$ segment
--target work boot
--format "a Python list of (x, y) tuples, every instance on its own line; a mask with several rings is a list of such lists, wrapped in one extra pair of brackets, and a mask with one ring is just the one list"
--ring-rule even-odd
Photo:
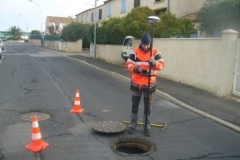
[(146, 129), (145, 131), (144, 129), (144, 136), (147, 137), (151, 137), (150, 129)]
[(128, 132), (130, 134), (134, 134), (136, 132), (136, 128), (133, 128), (131, 126)]

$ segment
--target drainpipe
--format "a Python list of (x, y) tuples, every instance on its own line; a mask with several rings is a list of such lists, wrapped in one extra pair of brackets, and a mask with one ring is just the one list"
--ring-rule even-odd
[(97, 21), (96, 16), (96, 12), (97, 0), (95, 0), (95, 4), (94, 13), (94, 19), (95, 23), (94, 30), (94, 60), (96, 60), (96, 23)]
[(170, 9), (170, 0), (168, 0), (167, 13), (169, 13)]

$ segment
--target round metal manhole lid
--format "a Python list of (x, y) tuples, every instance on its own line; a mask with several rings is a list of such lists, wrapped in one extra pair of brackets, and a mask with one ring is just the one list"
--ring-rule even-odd
[(39, 122), (40, 121), (46, 120), (50, 118), (50, 115), (46, 113), (40, 112), (28, 112), (30, 113), (25, 113), (20, 116), (21, 119), (28, 121), (32, 121), (32, 116), (35, 115), (37, 116)]
[(118, 122), (108, 121), (101, 121), (99, 122), (98, 122), (92, 125), (92, 129), (98, 132), (105, 133), (118, 133), (124, 131), (126, 129), (126, 125), (122, 123)]

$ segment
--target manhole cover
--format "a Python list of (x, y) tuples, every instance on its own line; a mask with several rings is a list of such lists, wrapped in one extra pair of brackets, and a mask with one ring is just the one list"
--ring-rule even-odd
[(127, 155), (125, 154), (138, 155), (145, 155), (150, 154), (153, 150), (154, 152), (154, 145), (150, 142), (146, 140), (134, 137), (135, 138), (125, 137), (123, 138), (121, 138), (112, 143), (112, 146), (113, 150), (120, 154)]
[(35, 115), (37, 116), (39, 122), (40, 121), (46, 120), (50, 118), (50, 115), (46, 113), (40, 112), (28, 112), (30, 113), (25, 113), (20, 116), (21, 119), (28, 121), (32, 121), (32, 116)]
[(110, 121), (100, 121), (102, 122), (98, 122), (93, 125), (92, 124), (92, 129), (98, 132), (107, 133), (118, 133), (124, 131), (126, 129), (126, 125), (122, 123)]

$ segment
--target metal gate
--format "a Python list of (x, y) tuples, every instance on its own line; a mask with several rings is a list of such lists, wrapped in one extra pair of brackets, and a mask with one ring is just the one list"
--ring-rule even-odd
[(237, 96), (240, 96), (240, 39), (238, 39), (237, 44), (237, 50), (236, 59), (235, 68), (234, 75), (233, 90), (233, 94)]

